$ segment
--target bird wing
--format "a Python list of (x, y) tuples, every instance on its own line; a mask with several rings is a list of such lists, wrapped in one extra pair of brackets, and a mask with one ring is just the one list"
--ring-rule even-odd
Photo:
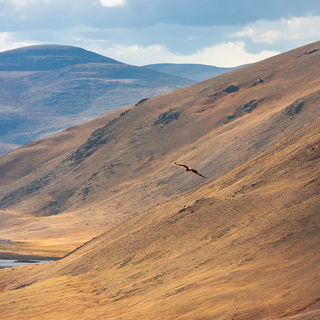
[(191, 171), (200, 176), (204, 178), (207, 178), (201, 174), (196, 170), (195, 169), (191, 169)]
[(183, 164), (181, 164), (174, 162), (176, 165), (180, 166), (185, 167), (187, 171), (191, 171), (196, 174), (204, 178), (206, 178), (206, 177), (199, 173), (196, 169), (190, 168), (187, 166)]
[(185, 168), (189, 170), (189, 167), (183, 164), (179, 164), (175, 162), (174, 162), (176, 165), (185, 167)]

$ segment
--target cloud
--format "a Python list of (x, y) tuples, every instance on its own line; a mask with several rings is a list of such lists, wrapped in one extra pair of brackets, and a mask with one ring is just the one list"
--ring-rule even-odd
[(262, 51), (256, 54), (253, 54), (246, 51), (245, 42), (227, 42), (216, 45), (210, 47), (206, 47), (193, 54), (185, 55), (172, 52), (166, 47), (162, 45), (153, 45), (144, 47), (137, 45), (125, 46), (121, 45), (117, 45), (111, 48), (104, 50), (103, 54), (112, 57), (117, 60), (136, 65), (145, 65), (155, 63), (192, 63), (212, 65), (222, 67), (232, 67), (242, 65), (259, 61), (280, 53), (277, 51)]
[(11, 2), (15, 5), (17, 9), (21, 9), (30, 4), (41, 2), (45, 2), (46, 3), (50, 2), (50, 0), (11, 0)]
[(264, 50), (256, 54), (250, 53), (246, 50), (245, 43), (240, 41), (234, 42), (230, 41), (200, 50), (196, 54), (189, 56), (197, 61), (206, 61), (205, 64), (209, 64), (218, 66), (223, 67), (232, 67), (260, 61), (280, 53), (281, 52), (276, 51), (272, 51)]
[[(219, 6), (220, 0), (203, 0), (198, 3), (191, 0), (164, 0), (158, 1), (140, 0), (0, 0), (0, 51), (7, 50), (33, 44), (46, 44), (51, 43), (78, 46), (133, 65), (141, 65), (164, 62), (209, 64), (223, 67), (234, 66), (255, 62), (264, 59), (280, 52), (284, 52), (320, 39), (320, 16), (318, 0), (309, 0), (302, 6), (301, 1), (291, 0), (290, 6), (277, 0), (271, 0), (266, 4), (255, 5), (257, 0), (248, 0), (244, 5), (243, 2), (231, 7)], [(306, 15), (307, 9), (314, 15)]]
[(305, 17), (295, 17), (288, 19), (283, 18), (279, 20), (275, 21), (260, 20), (245, 27), (240, 31), (232, 35), (232, 36), (240, 38), (247, 38), (251, 39), (255, 43), (259, 43), (274, 44), (283, 40), (319, 39), (320, 33), (320, 16), (307, 16)]
[(100, 1), (102, 5), (102, 6), (107, 7), (117, 7), (122, 6), (126, 4), (126, 0), (100, 0)]
[(19, 41), (13, 40), (15, 39), (11, 36), (13, 35), (12, 33), (4, 32), (0, 32), (0, 51), (5, 51), (21, 47), (23, 47), (31, 45), (36, 44), (35, 42)]

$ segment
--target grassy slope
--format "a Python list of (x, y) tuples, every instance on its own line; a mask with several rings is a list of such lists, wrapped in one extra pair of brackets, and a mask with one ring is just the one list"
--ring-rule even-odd
[[(319, 119), (310, 119), (310, 113), (316, 114), (318, 99), (309, 82), (303, 89), (306, 96), (304, 108), (297, 115), (294, 108), (280, 108), (279, 113), (270, 111), (268, 135), (274, 135), (279, 129), (284, 131), (284, 138), (277, 143), (271, 139), (257, 140), (256, 144), (266, 141), (273, 146), (218, 178), (207, 182), (171, 200), (155, 206), (113, 228), (89, 242), (65, 258), (49, 265), (30, 266), (0, 271), (0, 311), (3, 318), (18, 319), (151, 319), (232, 319), (236, 320), (259, 319), (318, 319), (320, 315), (319, 264), (319, 248), (320, 138)], [(295, 100), (301, 93), (293, 84), (287, 88), (294, 96), (282, 99)], [(203, 145), (197, 142), (202, 151), (208, 146), (208, 140), (202, 139)], [(189, 181), (198, 177), (188, 175), (176, 172)], [(259, 151), (258, 147), (252, 143), (247, 149)], [(294, 123), (293, 128), (288, 135), (288, 123)], [(182, 190), (186, 190), (185, 183), (180, 181)], [(209, 167), (204, 164), (201, 171)]]
[[(23, 242), (12, 246), (11, 250), (62, 255), (102, 232), (146, 209), (174, 198), (208, 181), (188, 174), (174, 165), (173, 161), (184, 162), (194, 166), (211, 180), (223, 175), (259, 154), (310, 121), (320, 116), (318, 88), (319, 66), (319, 50), (311, 54), (305, 53), (319, 47), (319, 43), (315, 43), (172, 93), (159, 96), (148, 100), (111, 122), (102, 119), (105, 125), (84, 143), (86, 137), (90, 137), (93, 129), (80, 126), (68, 132), (84, 137), (82, 141), (64, 140), (64, 144), (53, 142), (61, 136), (28, 145), (0, 159), (2, 209), (8, 214), (20, 215), (21, 219), (13, 219), (2, 226), (0, 238)], [(168, 123), (155, 124), (159, 116), (169, 113), (179, 113), (179, 117)], [(239, 91), (227, 94), (222, 90), (231, 83), (239, 86)], [(247, 113), (243, 107), (253, 99), (257, 102), (256, 108)], [(264, 83), (251, 87), (258, 78), (264, 79)]]
[(64, 259), (49, 265), (29, 266), (1, 272), (0, 312), (11, 319), (20, 319), (22, 311), (24, 319), (59, 319), (120, 319), (267, 319), (316, 319), (320, 316), (319, 263), (319, 214), (320, 136), (319, 121), (315, 120), (255, 158), (218, 179), (168, 202), (151, 209), (97, 237)]

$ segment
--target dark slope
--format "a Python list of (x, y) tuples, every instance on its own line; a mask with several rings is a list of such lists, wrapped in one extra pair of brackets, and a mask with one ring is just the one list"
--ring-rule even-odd
[(241, 67), (229, 68), (225, 68), (206, 65), (196, 64), (183, 64), (163, 63), (158, 64), (153, 64), (142, 66), (156, 71), (165, 73), (190, 79), (190, 80), (198, 82), (206, 80), (217, 76), (234, 70)]

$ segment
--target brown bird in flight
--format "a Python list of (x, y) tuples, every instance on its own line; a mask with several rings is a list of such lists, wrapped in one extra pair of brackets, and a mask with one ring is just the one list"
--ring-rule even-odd
[(187, 166), (183, 164), (179, 164), (175, 162), (174, 162), (176, 165), (185, 167), (186, 172), (187, 171), (191, 171), (196, 174), (204, 178), (207, 178), (201, 174), (196, 170), (192, 168), (190, 168)]

